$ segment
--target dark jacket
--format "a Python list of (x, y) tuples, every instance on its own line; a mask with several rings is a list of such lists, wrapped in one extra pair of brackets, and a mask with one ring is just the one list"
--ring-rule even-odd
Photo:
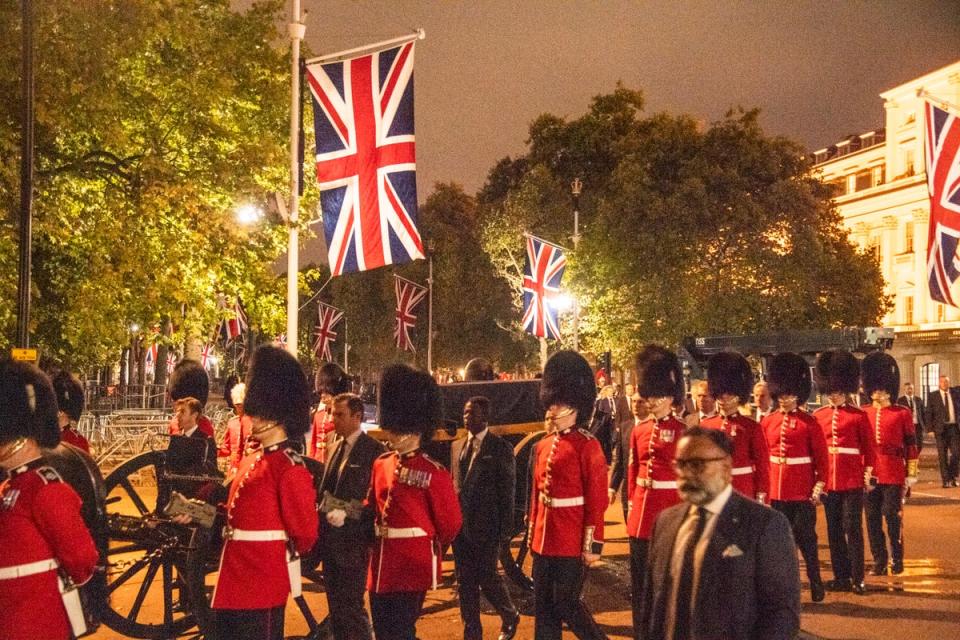
[(620, 492), (622, 506), (625, 513), (628, 509), (629, 502), (627, 489), (625, 484), (631, 449), (631, 436), (635, 421), (631, 421), (622, 426), (616, 435), (610, 468), (611, 472), (608, 488)]
[[(692, 615), (691, 637), (770, 640), (794, 638), (799, 631), (800, 583), (796, 551), (788, 520), (780, 513), (746, 498), (734, 491), (719, 516), (702, 561), (697, 598), (691, 609)], [(652, 535), (641, 612), (642, 623), (637, 636), (645, 640), (658, 640), (664, 637), (664, 625), (670, 591), (670, 566), (675, 540), (690, 506), (685, 502), (664, 510), (657, 519)]]
[(515, 496), (516, 466), (512, 446), (505, 440), (488, 431), (461, 486), (460, 464), (467, 438), (462, 438), (453, 442), (451, 448), (451, 473), (461, 506), (464, 521), (459, 534), (472, 544), (499, 543), (513, 535), (513, 516)]
[[(928, 421), (928, 428), (935, 433), (939, 434), (943, 432), (944, 426), (949, 420), (948, 409), (942, 401), (940, 388), (929, 391), (927, 407)], [(953, 401), (955, 422), (960, 416), (960, 393), (957, 388), (951, 387), (949, 390)]]
[[(924, 433), (927, 430), (928, 424), (926, 417), (926, 408), (921, 397), (913, 396), (912, 400), (916, 407), (916, 417), (918, 421), (914, 424), (919, 424)], [(910, 398), (904, 395), (899, 398), (897, 402), (899, 405), (910, 408)]]

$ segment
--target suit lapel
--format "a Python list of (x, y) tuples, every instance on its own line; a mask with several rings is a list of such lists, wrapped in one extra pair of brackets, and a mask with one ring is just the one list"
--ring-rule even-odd
[(475, 481), (476, 474), (472, 472), (474, 468), (476, 468), (481, 456), (485, 455), (489, 448), (489, 440), (490, 434), (488, 433), (480, 444), (479, 449), (472, 455), (473, 463), (472, 467), (470, 466), (470, 460), (464, 460), (463, 463), (468, 465), (467, 471), (464, 480), (464, 490)]
[[(723, 559), (723, 553), (731, 543), (737, 541), (739, 528), (741, 524), (741, 498), (735, 491), (730, 497), (720, 514), (716, 516), (718, 519), (702, 559), (699, 580), (699, 584), (716, 584), (715, 574), (720, 570)], [(701, 595), (698, 591), (698, 600)]]
[[(331, 473), (335, 474), (336, 470), (333, 467), (333, 462), (337, 457), (340, 450), (344, 443), (342, 438), (337, 440), (333, 448), (330, 453), (329, 462), (324, 465), (324, 470), (321, 482), (321, 487), (334, 493), (336, 488), (335, 486), (329, 486), (330, 478)], [(333, 480), (335, 483), (336, 477), (334, 474)]]

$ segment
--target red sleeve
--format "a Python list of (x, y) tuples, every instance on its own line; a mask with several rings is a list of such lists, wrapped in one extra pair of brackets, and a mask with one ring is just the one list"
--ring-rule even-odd
[(529, 536), (528, 545), (532, 545), (532, 531), (536, 521), (537, 511), (540, 505), (536, 477), (539, 458), (539, 449), (545, 438), (542, 438), (534, 445), (529, 465), (530, 470), (528, 477), (530, 484), (530, 497), (528, 505), (527, 525), (530, 534)]
[(217, 457), (228, 457), (231, 455), (232, 447), (231, 445), (232, 431), (231, 427), (233, 422), (236, 418), (231, 418), (228, 422), (227, 427), (224, 433), (223, 439), (217, 451)]
[(639, 431), (638, 426), (636, 424), (630, 435), (630, 444), (628, 452), (628, 459), (626, 483), (626, 488), (628, 499), (628, 503), (632, 501), (632, 497), (634, 492), (639, 471), (639, 457), (636, 449)]
[(816, 482), (826, 482), (828, 476), (829, 464), (829, 456), (825, 437), (819, 424), (814, 419), (809, 423), (810, 443), (810, 447), (816, 473)]
[(308, 552), (317, 540), (319, 523), (316, 506), (316, 495), (312, 475), (304, 466), (296, 465), (287, 469), (279, 479), (278, 486), (280, 509), (280, 515), (284, 529), (298, 552), (302, 554)]
[(437, 469), (432, 474), (429, 490), (426, 492), (438, 537), (441, 546), (446, 546), (454, 540), (462, 525), (462, 515), (459, 500), (456, 495), (450, 474), (444, 469)]
[(212, 421), (208, 417), (204, 415), (200, 415), (198, 419), (198, 428), (200, 432), (204, 434), (211, 439), (215, 439), (215, 432), (214, 427)]
[(607, 467), (604, 455), (599, 441), (594, 438), (590, 438), (586, 441), (581, 458), (581, 474), (585, 481), (584, 491), (585, 501), (585, 507), (584, 511), (585, 519), (584, 526), (594, 526), (593, 538), (598, 542), (604, 542), (604, 515), (607, 505), (607, 493), (606, 489)]
[(913, 461), (918, 459), (919, 453), (916, 441), (916, 434), (912, 420), (912, 416), (907, 409), (900, 412), (901, 423), (903, 428), (904, 442), (909, 444), (905, 446), (905, 458), (909, 461)]
[(875, 468), (876, 463), (876, 449), (874, 439), (869, 420), (864, 412), (858, 423), (860, 445), (865, 467)]
[(92, 538), (80, 514), (81, 500), (72, 487), (63, 482), (52, 482), (38, 490), (33, 512), (33, 517), (39, 530), (50, 546), (57, 561), (76, 584), (83, 584), (91, 578), (99, 558), (99, 554)]
[(756, 489), (757, 493), (765, 493), (769, 498), (770, 488), (770, 477), (769, 448), (766, 441), (762, 427), (759, 423), (754, 423), (755, 427), (752, 430), (750, 441), (751, 456), (755, 464), (754, 476)]
[(318, 432), (322, 432), (322, 413), (318, 411), (313, 414), (310, 429), (307, 434), (306, 439), (307, 455), (312, 458), (316, 458), (317, 448)]

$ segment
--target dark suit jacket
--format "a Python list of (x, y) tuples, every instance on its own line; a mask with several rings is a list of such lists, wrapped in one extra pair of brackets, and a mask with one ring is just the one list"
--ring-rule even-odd
[[(692, 608), (691, 638), (715, 638), (771, 640), (794, 638), (799, 630), (800, 582), (796, 550), (789, 523), (784, 515), (744, 497), (734, 491), (720, 514), (702, 561), (697, 599)], [(658, 640), (664, 637), (664, 624), (671, 587), (670, 566), (675, 539), (690, 506), (685, 502), (661, 512), (654, 526), (645, 579), (644, 598), (641, 608), (642, 624), (637, 637), (646, 640)], [(730, 551), (738, 548), (742, 555), (730, 556)]]
[[(928, 415), (928, 429), (937, 434), (943, 433), (944, 425), (949, 421), (948, 410), (942, 401), (940, 389), (938, 388), (929, 392), (927, 409)], [(960, 391), (955, 387), (951, 387), (948, 391), (951, 395), (954, 407), (954, 414), (955, 419), (960, 418)]]
[[(345, 466), (337, 482), (337, 471), (332, 464), (325, 466), (318, 498), (322, 498), (325, 491), (330, 491), (335, 497), (345, 500), (358, 500), (362, 502), (368, 495), (373, 461), (386, 451), (384, 445), (366, 434), (361, 433), (349, 453)], [(328, 524), (324, 514), (320, 514), (321, 542), (323, 549), (323, 557), (336, 559), (338, 565), (364, 567), (367, 560), (365, 543), (370, 541), (369, 521), (347, 518), (343, 526), (338, 528)], [(339, 448), (343, 446), (343, 440), (339, 439), (333, 446), (328, 459), (332, 462), (337, 462)]]
[[(927, 430), (926, 408), (921, 397), (916, 396), (912, 398), (917, 410), (917, 418), (923, 431)], [(900, 405), (909, 408), (909, 401), (908, 397), (904, 395), (899, 398), (897, 402)]]
[(459, 496), (463, 518), (460, 536), (472, 544), (487, 544), (498, 543), (512, 536), (515, 494), (516, 466), (512, 446), (505, 440), (488, 431), (462, 484), (460, 482), (460, 469), (461, 459), (467, 439), (463, 437), (453, 442), (451, 448), (451, 472), (456, 490)]
[(620, 493), (623, 510), (626, 511), (628, 506), (628, 493), (625, 484), (629, 462), (632, 432), (635, 422), (632, 421), (622, 426), (614, 442), (614, 449), (612, 454), (611, 469), (609, 488)]

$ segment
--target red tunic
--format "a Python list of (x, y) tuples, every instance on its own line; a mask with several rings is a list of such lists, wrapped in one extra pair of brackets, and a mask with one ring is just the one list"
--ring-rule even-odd
[(385, 453), (375, 460), (371, 474), (371, 484), (366, 504), (374, 509), (377, 538), (370, 559), (367, 586), (370, 593), (423, 592), (436, 587), (442, 568), (442, 549), (451, 543), (459, 531), (462, 523), (460, 504), (455, 493), (451, 476), (443, 466), (417, 449), (402, 456), (394, 452)]
[(916, 437), (910, 409), (895, 404), (881, 409), (871, 405), (864, 407), (876, 452), (876, 462), (873, 473), (879, 484), (904, 485), (906, 476), (906, 461), (918, 460), (918, 452), (915, 442)]
[(87, 439), (71, 426), (62, 428), (61, 435), (61, 440), (80, 449), (89, 454), (90, 452), (90, 448)]
[(749, 417), (737, 413), (731, 416), (716, 415), (702, 420), (700, 426), (722, 431), (732, 440), (734, 448), (732, 460), (732, 486), (739, 492), (752, 499), (758, 499), (760, 494), (769, 497), (770, 473), (769, 452), (763, 432), (759, 424)]
[(218, 451), (218, 457), (224, 457), (228, 458), (228, 468), (233, 471), (238, 467), (244, 455), (244, 451), (247, 440), (252, 430), (252, 422), (249, 416), (245, 415), (242, 417), (234, 416), (229, 419), (222, 443)]
[[(198, 418), (197, 423), (197, 429), (206, 436), (212, 439), (215, 437), (214, 427), (212, 421), (204, 415), (201, 414)], [(169, 424), (169, 435), (181, 435), (181, 431), (176, 416), (174, 416)]]
[(528, 518), (530, 548), (540, 555), (556, 557), (580, 557), (588, 545), (590, 552), (599, 553), (604, 537), (604, 514), (607, 504), (606, 482), (607, 478), (607, 466), (599, 441), (585, 430), (570, 428), (557, 433), (551, 433), (537, 443), (534, 453), (534, 470)]
[(827, 480), (828, 462), (827, 446), (821, 428), (811, 415), (800, 409), (787, 414), (777, 411), (765, 417), (761, 423), (769, 448), (771, 468), (771, 500), (786, 501), (803, 501), (810, 500), (816, 482)]
[[(11, 478), (0, 486), (0, 575), (11, 572), (13, 567), (19, 567), (48, 560), (55, 560), (76, 584), (82, 584), (91, 578), (98, 559), (98, 552), (80, 514), (81, 500), (72, 488), (62, 480), (55, 470), (36, 460), (12, 471)], [(0, 579), (0, 636), (6, 640), (58, 640), (72, 638), (72, 632), (59, 591), (56, 569), (51, 568), (28, 575)]]
[(318, 539), (318, 520), (313, 477), (303, 464), (303, 460), (285, 441), (248, 455), (242, 460), (230, 488), (227, 504), (227, 525), (218, 581), (213, 596), (212, 607), (220, 609), (260, 609), (281, 606), (286, 602), (290, 589), (287, 565), (287, 543), (283, 539), (257, 540), (241, 539), (250, 535), (266, 537), (271, 532), (284, 534), (300, 554), (306, 553)]
[(682, 501), (677, 491), (677, 478), (673, 465), (677, 445), (687, 425), (671, 414), (659, 419), (648, 419), (635, 425), (631, 434), (631, 448), (626, 481), (629, 498), (629, 509), (627, 521), (627, 532), (629, 536), (645, 540), (650, 538), (654, 522), (661, 511)]
[(334, 432), (334, 424), (332, 420), (328, 418), (324, 405), (321, 404), (313, 416), (310, 432), (308, 433), (307, 452), (308, 456), (322, 462), (326, 462), (326, 453), (330, 438), (330, 434)]
[(873, 467), (875, 463), (875, 453), (868, 421), (864, 411), (845, 403), (840, 407), (824, 406), (813, 414), (821, 428), (828, 448), (829, 464), (825, 487), (826, 491), (843, 491), (863, 488), (865, 467)]

